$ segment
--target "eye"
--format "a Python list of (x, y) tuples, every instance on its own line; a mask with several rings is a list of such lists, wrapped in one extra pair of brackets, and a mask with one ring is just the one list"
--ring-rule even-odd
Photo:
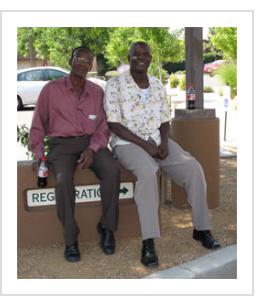
[(75, 57), (75, 60), (79, 63), (87, 65), (90, 63), (90, 60), (86, 59), (87, 58)]

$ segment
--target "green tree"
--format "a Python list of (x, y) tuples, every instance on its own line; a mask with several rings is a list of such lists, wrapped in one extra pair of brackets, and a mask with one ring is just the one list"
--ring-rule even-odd
[(42, 28), (39, 27), (35, 28), (18, 28), (17, 35), (17, 41), (18, 53), (24, 56), (29, 56), (30, 50), (30, 37), (33, 42), (33, 51), (37, 58), (49, 60), (53, 65), (57, 65), (68, 68), (69, 55), (72, 49), (78, 46), (83, 45), (88, 47), (96, 54), (103, 54), (107, 43), (109, 39), (109, 34), (112, 30), (112, 28), (91, 28), (69, 27), (44, 27)]
[(209, 39), (214, 47), (217, 49), (222, 51), (224, 59), (231, 59), (235, 60), (237, 57), (237, 28), (233, 27), (216, 27), (214, 28), (210, 28), (209, 33)]
[(150, 69), (152, 71), (162, 80), (162, 64), (163, 64), (169, 61), (176, 61), (183, 58), (184, 50), (183, 42), (179, 38), (182, 30), (171, 32), (169, 32), (169, 28), (161, 27), (163, 28), (153, 27), (119, 27), (110, 33), (110, 39), (107, 45), (105, 55), (109, 63), (114, 66), (118, 66), (119, 64), (128, 62), (127, 56), (129, 47), (132, 42), (140, 40), (140, 41), (144, 41), (149, 44), (152, 50), (152, 63)]
[(183, 41), (179, 39), (182, 30), (178, 30), (173, 32), (169, 32), (169, 28), (161, 27), (163, 28), (152, 27), (102, 28), (58, 27), (33, 27), (31, 28), (18, 28), (17, 35), (17, 43), (18, 53), (24, 56), (29, 56), (32, 52), (37, 58), (47, 60), (53, 65), (57, 65), (62, 67), (69, 68), (68, 63), (69, 55), (72, 49), (77, 46), (82, 45), (88, 46), (96, 55), (104, 55), (107, 59), (109, 64), (115, 67), (123, 62), (127, 62), (127, 55), (129, 46), (133, 41), (140, 40), (146, 41), (151, 47), (153, 59), (150, 71), (153, 71), (160, 79), (166, 77), (166, 72), (162, 70), (162, 64), (171, 61), (176, 61), (183, 58), (184, 50)]

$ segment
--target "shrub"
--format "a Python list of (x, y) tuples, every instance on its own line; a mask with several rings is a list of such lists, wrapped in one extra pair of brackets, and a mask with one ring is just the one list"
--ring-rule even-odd
[(170, 87), (172, 88), (176, 88), (179, 84), (180, 82), (176, 74), (171, 74), (170, 77)]
[(204, 63), (209, 63), (214, 61), (217, 60), (222, 59), (222, 56), (221, 55), (214, 52), (209, 52), (207, 53), (203, 53), (203, 63), (206, 64)]
[[(34, 160), (34, 157), (32, 153), (28, 151), (29, 133), (29, 128), (25, 125), (21, 125), (23, 126), (17, 126), (17, 140), (18, 144), (20, 142), (23, 147), (27, 149), (26, 155), (30, 158)], [(44, 139), (44, 143), (45, 155), (47, 155), (48, 149), (48, 137), (45, 137)]]
[(234, 98), (237, 94), (237, 65), (234, 63), (226, 63), (228, 64), (221, 65), (221, 66), (215, 73), (223, 83), (224, 84), (228, 84), (231, 88), (231, 98)]
[(177, 61), (173, 63), (171, 62), (169, 62), (163, 65), (163, 67), (169, 74), (174, 73), (180, 70), (185, 70), (185, 60), (179, 60), (181, 61)]
[(222, 98), (223, 94), (223, 89), (222, 88), (218, 90), (218, 93)]
[(209, 86), (205, 86), (204, 89), (204, 93), (214, 93), (214, 89), (213, 88)]
[(179, 86), (180, 90), (185, 90), (186, 88), (186, 76), (184, 75), (181, 79), (179, 83)]

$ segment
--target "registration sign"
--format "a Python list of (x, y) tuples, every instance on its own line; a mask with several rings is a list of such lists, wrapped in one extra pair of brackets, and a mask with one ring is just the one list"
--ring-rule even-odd
[[(27, 203), (28, 207), (39, 207), (46, 206), (55, 205), (55, 188), (43, 188), (41, 189), (37, 189), (27, 190), (26, 194), (27, 198)], [(100, 184), (95, 185), (75, 186), (76, 193), (75, 198), (76, 203), (93, 202), (97, 202), (101, 200), (100, 191)], [(133, 198), (133, 182), (125, 182), (120, 184), (120, 188), (119, 195), (119, 199), (128, 199)]]

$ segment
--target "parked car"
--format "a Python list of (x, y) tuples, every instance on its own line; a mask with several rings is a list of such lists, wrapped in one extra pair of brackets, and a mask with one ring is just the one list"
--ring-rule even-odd
[[(21, 109), (27, 105), (35, 105), (37, 101), (39, 94), (42, 89), (49, 81), (57, 79), (69, 75), (70, 72), (68, 70), (58, 67), (44, 66), (37, 67), (24, 69), (17, 71), (17, 110)], [(92, 82), (100, 86), (104, 89), (106, 82), (103, 80), (95, 78), (87, 78)]]
[(227, 62), (226, 60), (216, 60), (216, 61), (209, 63), (208, 63), (204, 65), (204, 70), (203, 68), (204, 73), (208, 73), (210, 74), (217, 70), (219, 67)]

